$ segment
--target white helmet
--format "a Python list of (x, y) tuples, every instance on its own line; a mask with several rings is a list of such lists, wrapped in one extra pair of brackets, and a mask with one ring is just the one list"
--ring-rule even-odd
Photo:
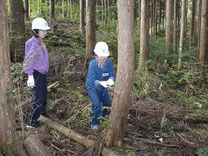
[(35, 18), (32, 22), (32, 31), (34, 29), (45, 30), (49, 30), (50, 28), (48, 25), (47, 21), (45, 19), (41, 18)]
[(108, 57), (109, 55), (109, 50), (108, 45), (104, 42), (98, 42), (95, 47), (94, 50), (94, 51), (97, 56)]

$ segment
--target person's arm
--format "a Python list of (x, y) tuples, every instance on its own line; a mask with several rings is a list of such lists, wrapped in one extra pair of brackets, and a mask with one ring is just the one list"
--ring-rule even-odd
[(109, 66), (110, 72), (109, 79), (112, 79), (114, 82), (115, 78), (115, 75), (112, 62), (113, 61), (109, 60)]
[(115, 75), (112, 62), (109, 60), (109, 66), (108, 64), (109, 68), (109, 71), (110, 69), (109, 74), (109, 80), (108, 78), (107, 83), (109, 86), (113, 86), (114, 85)]
[(33, 75), (34, 70), (33, 69), (35, 61), (35, 59), (37, 59), (38, 52), (39, 50), (37, 43), (34, 42), (26, 44), (25, 49), (26, 47), (27, 53), (26, 51), (25, 58), (23, 64), (23, 71), (29, 75), (29, 76)]

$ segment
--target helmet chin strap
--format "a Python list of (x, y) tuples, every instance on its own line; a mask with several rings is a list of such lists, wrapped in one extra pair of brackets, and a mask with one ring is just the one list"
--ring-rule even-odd
[(39, 38), (39, 35), (32, 29), (32, 30)]

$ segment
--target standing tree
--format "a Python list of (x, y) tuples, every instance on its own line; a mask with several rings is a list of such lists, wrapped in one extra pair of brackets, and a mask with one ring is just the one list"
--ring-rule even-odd
[(204, 66), (206, 62), (206, 58), (208, 49), (208, 0), (202, 0), (202, 5), (201, 20), (201, 24), (200, 39), (199, 56), (199, 61), (202, 65), (203, 66)]
[(186, 23), (185, 25), (186, 19), (186, 0), (182, 0), (182, 12), (181, 23), (180, 36), (179, 49), (179, 53), (178, 66), (178, 70), (180, 70), (182, 66), (182, 52), (184, 48), (184, 43), (185, 33), (185, 29)]
[(148, 58), (149, 50), (149, 9), (150, 5), (149, 1), (143, 0), (141, 0), (141, 13), (140, 36), (140, 56), (139, 61), (138, 72), (141, 73), (146, 69), (146, 62)]
[(115, 89), (114, 93), (114, 97), (112, 106), (112, 110), (110, 114), (110, 123), (107, 128), (106, 139), (106, 145), (109, 146), (117, 146), (121, 145), (124, 135), (124, 133), (130, 106), (131, 104), (131, 95), (133, 82), (134, 72), (134, 49), (133, 34), (134, 12), (134, 0), (118, 0), (118, 65), (117, 72)]
[[(198, 0), (198, 7), (197, 5), (198, 13), (197, 18), (198, 18), (197, 22), (197, 26), (198, 38), (198, 49), (200, 49), (200, 39), (201, 25), (201, 14), (202, 4), (202, 0)], [(201, 50), (198, 50), (198, 58), (199, 56), (199, 51)]]
[(53, 19), (55, 18), (55, 9), (54, 0), (50, 0), (50, 18)]
[(24, 3), (25, 1), (25, 9), (24, 14), (25, 12), (25, 17), (28, 21), (29, 19), (29, 0), (25, 0)]
[(174, 19), (173, 17), (174, 21), (173, 19), (174, 23), (172, 24), (174, 24), (173, 29), (173, 51), (176, 52), (177, 50), (177, 14), (178, 0), (174, 0)]
[(93, 50), (95, 46), (96, 38), (96, 36), (95, 31), (96, 33), (95, 27), (96, 23), (95, 18), (95, 7), (96, 3), (95, 0), (86, 0), (86, 54), (85, 61), (86, 59), (85, 64), (89, 58), (93, 55)]
[(12, 99), (11, 90), (11, 76), (10, 63), (9, 46), (8, 21), (7, 16), (6, 5), (4, 0), (0, 0), (0, 30), (0, 61), (0, 114), (0, 137), (1, 135), (0, 142), (0, 155), (2, 154), (7, 156), (16, 155), (20, 155), (20, 147), (18, 137), (16, 131), (15, 117), (14, 104)]
[(195, 21), (196, 9), (196, 5), (195, 7), (196, 3), (196, 0), (192, 0), (192, 4), (191, 15), (191, 29), (190, 38), (191, 36), (190, 43), (190, 47), (191, 47), (195, 37)]
[(173, 0), (166, 0), (166, 28), (165, 43), (166, 41), (165, 45), (166, 43), (165, 48), (165, 52), (168, 53), (171, 51), (173, 44)]
[(10, 0), (11, 18), (11, 27), (12, 39), (10, 47), (11, 56), (11, 60), (15, 62), (21, 60), (23, 60), (24, 52), (23, 48), (24, 44), (24, 37), (25, 29), (24, 16), (23, 1), (21, 0)]
[(83, 36), (84, 34), (84, 0), (80, 0), (80, 32)]

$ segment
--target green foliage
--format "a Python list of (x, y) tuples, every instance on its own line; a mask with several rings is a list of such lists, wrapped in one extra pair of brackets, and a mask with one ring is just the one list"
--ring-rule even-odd
[(85, 107), (85, 108), (81, 110), (77, 110), (76, 113), (75, 113), (66, 120), (66, 122), (69, 126), (70, 127), (75, 130), (75, 131), (82, 132), (83, 128), (90, 122), (91, 122), (91, 115), (90, 117), (91, 112), (90, 114), (91, 110), (90, 107)]
[(199, 149), (198, 150), (197, 152), (198, 156), (207, 156), (208, 154), (208, 147), (207, 146)]
[(165, 91), (164, 91), (166, 87), (166, 82), (162, 80), (158, 77), (157, 76), (150, 73), (146, 71), (142, 76), (139, 76), (135, 77), (135, 84), (133, 90), (133, 95), (138, 98), (143, 98), (147, 96), (154, 97), (161, 97), (165, 96)]

